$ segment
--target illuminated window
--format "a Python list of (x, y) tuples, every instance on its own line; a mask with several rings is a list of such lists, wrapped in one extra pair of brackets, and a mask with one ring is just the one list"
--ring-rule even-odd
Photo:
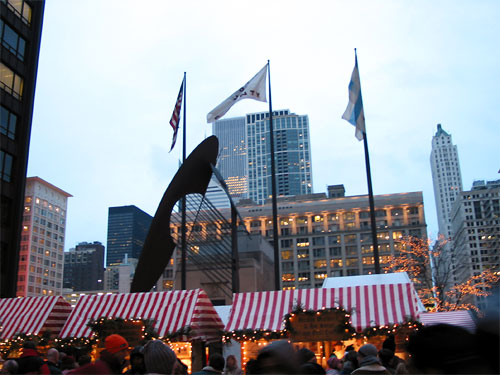
[(23, 81), (21, 77), (12, 71), (12, 70), (2, 63), (0, 63), (0, 83), (4, 89), (14, 97), (20, 100), (22, 96), (23, 88)]
[(293, 255), (293, 252), (291, 250), (287, 250), (285, 251), (281, 251), (281, 258), (284, 260), (292, 259)]
[(283, 274), (282, 275), (282, 281), (286, 282), (295, 281), (295, 277), (293, 273), (285, 273)]
[[(31, 15), (32, 11), (30, 6), (23, 0), (6, 0), (7, 6), (15, 13), (17, 17), (21, 18), (21, 19), (25, 24), (29, 25), (31, 21)], [(5, 0), (3, 1), (5, 4)]]
[(327, 260), (325, 259), (321, 259), (323, 260), (318, 260), (314, 261), (314, 267), (317, 268), (326, 268), (327, 266)]

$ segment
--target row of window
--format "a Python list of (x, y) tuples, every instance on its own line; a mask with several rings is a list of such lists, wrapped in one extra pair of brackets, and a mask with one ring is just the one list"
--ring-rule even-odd
[(5, 4), (6, 4), (9, 9), (27, 25), (29, 26), (31, 22), (32, 12), (31, 7), (27, 4), (25, 0), (0, 0)]

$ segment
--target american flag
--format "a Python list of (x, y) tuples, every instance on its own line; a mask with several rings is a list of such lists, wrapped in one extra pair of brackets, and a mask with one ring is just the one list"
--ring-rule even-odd
[(169, 152), (174, 148), (176, 141), (178, 129), (179, 128), (180, 112), (182, 103), (183, 95), (184, 78), (181, 84), (179, 92), (173, 113), (170, 121), (170, 125), (172, 126), (174, 132), (173, 135), (172, 144), (171, 148)]

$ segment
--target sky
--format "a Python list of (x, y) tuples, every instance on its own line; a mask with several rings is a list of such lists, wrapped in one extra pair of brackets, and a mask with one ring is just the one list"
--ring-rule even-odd
[[(345, 184), (346, 195), (367, 194), (363, 144), (354, 137), (354, 127), (341, 118), (348, 102), (348, 85), (354, 64), (354, 49), (357, 47), (374, 194), (423, 191), (428, 236), (435, 239), (438, 231), (430, 164), (431, 141), (439, 122), (458, 148), (464, 190), (469, 190), (474, 180), (500, 179), (500, 22), (500, 1), (494, 0), (306, 1), (225, 1), (47, 0), (45, 8), (27, 176), (39, 176), (74, 196), (68, 202), (65, 251), (81, 242), (99, 241), (106, 245), (108, 207), (134, 205), (153, 215), (182, 158), (182, 132), (173, 151), (169, 153), (173, 133), (169, 123), (184, 72), (187, 76), (187, 155), (212, 131), (206, 122), (206, 114), (245, 83), (270, 60), (273, 110), (288, 109), (294, 113), (309, 116), (314, 193), (325, 192), (327, 185)], [(244, 100), (235, 104), (224, 118), (268, 110), (268, 104), (252, 100)]]

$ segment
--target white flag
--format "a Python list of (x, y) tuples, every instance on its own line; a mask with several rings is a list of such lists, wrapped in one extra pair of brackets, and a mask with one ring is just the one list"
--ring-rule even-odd
[(240, 100), (248, 98), (264, 102), (267, 102), (266, 93), (266, 85), (267, 63), (255, 76), (242, 87), (235, 92), (229, 97), (211, 111), (207, 116), (207, 122), (211, 123), (223, 117), (234, 104)]
[(342, 117), (344, 119), (356, 127), (355, 136), (359, 141), (363, 140), (365, 131), (365, 121), (361, 90), (359, 73), (357, 59), (357, 55), (355, 58), (355, 66), (352, 73), (351, 80), (349, 84), (349, 102), (347, 107)]

